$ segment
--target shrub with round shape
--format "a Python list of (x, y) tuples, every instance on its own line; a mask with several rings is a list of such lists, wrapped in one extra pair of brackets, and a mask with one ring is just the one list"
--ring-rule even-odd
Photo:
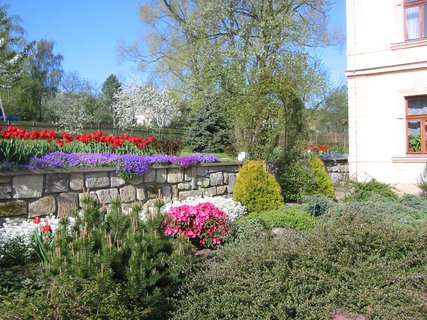
[(247, 208), (249, 212), (253, 212), (277, 209), (282, 206), (284, 202), (280, 186), (272, 174), (268, 173), (264, 165), (264, 161), (248, 161), (243, 164), (237, 177), (233, 192), (233, 199), (241, 203)]

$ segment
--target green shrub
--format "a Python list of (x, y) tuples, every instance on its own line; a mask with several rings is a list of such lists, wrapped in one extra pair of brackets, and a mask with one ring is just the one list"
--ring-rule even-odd
[(388, 184), (380, 182), (374, 179), (370, 180), (371, 181), (363, 182), (351, 181), (350, 184), (353, 190), (353, 191), (346, 199), (347, 201), (351, 200), (360, 201), (364, 201), (368, 200), (371, 196), (379, 195), (385, 198), (392, 200), (397, 200), (398, 196), (395, 192), (392, 186)]
[(308, 185), (307, 189), (306, 194), (322, 194), (329, 198), (333, 199), (337, 198), (335, 192), (331, 179), (328, 174), (326, 170), (325, 166), (322, 160), (317, 156), (315, 155), (310, 158), (310, 170), (314, 177), (314, 185)]
[(427, 307), (422, 295), (427, 291), (427, 225), (423, 225), (417, 228), (407, 227), (397, 227), (388, 221), (388, 216), (374, 214), (373, 210), (367, 214), (348, 212), (342, 215), (329, 216), (329, 220), (309, 233), (296, 233), (290, 232), (282, 237), (272, 237), (261, 231), (257, 238), (253, 236), (227, 245), (211, 260), (207, 262), (205, 268), (192, 275), (189, 281), (179, 292), (180, 299), (175, 302), (178, 308), (172, 319), (330, 319), (335, 310), (339, 309), (358, 314), (362, 314), (368, 319), (425, 319)]
[(244, 205), (249, 212), (254, 211), (262, 211), (276, 209), (283, 205), (283, 198), (281, 194), (280, 186), (274, 177), (274, 176), (267, 172), (263, 161), (249, 161), (244, 163), (239, 172), (233, 191), (233, 198)]
[(323, 195), (307, 195), (309, 196), (304, 196), (302, 200), (303, 204), (302, 205), (303, 210), (304, 210), (312, 215), (312, 216), (317, 217), (321, 216), (328, 213), (330, 208), (330, 207), (334, 205), (334, 202), (329, 198)]
[(300, 156), (296, 156), (292, 159), (283, 160), (280, 164), (280, 169), (278, 175), (278, 179), (282, 189), (285, 201), (294, 202), (302, 202), (305, 195), (316, 195), (314, 194), (324, 195), (332, 199), (336, 197), (332, 182), (326, 170), (322, 160), (316, 156), (305, 158)]
[[(30, 303), (22, 297), (8, 301), (15, 306), (16, 315), (26, 312), (37, 314), (39, 318), (68, 319), (166, 319), (170, 308), (168, 300), (182, 282), (191, 265), (191, 258), (189, 244), (185, 239), (179, 238), (175, 239), (166, 237), (160, 227), (163, 215), (149, 215), (144, 221), (138, 217), (137, 207), (129, 214), (122, 213), (120, 202), (113, 202), (108, 213), (102, 211), (92, 199), (85, 199), (82, 212), (74, 216), (75, 221), (72, 225), (66, 220), (62, 220), (55, 236), (55, 245), (49, 255), (47, 282), (41, 291), (33, 294), (34, 301)], [(33, 310), (34, 302), (37, 301), (37, 311)]]
[(282, 209), (260, 212), (253, 212), (248, 215), (248, 219), (257, 221), (258, 220), (262, 222), (267, 228), (289, 228), (299, 230), (310, 230), (317, 225), (318, 221), (312, 216), (308, 213), (297, 206), (288, 206)]

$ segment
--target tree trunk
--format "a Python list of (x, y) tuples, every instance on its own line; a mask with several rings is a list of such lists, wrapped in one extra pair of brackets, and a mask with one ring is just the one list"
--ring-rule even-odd
[(2, 101), (1, 94), (0, 96), (0, 108), (2, 113), (3, 119), (3, 121), (6, 121), (6, 115), (4, 107)]

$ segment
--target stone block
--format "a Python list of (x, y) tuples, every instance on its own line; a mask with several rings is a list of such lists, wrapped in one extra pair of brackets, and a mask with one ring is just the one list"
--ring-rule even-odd
[(11, 199), (11, 197), (12, 187), (8, 184), (3, 184), (5, 185), (0, 185), (0, 199)]
[(136, 200), (136, 189), (133, 185), (130, 185), (120, 188), (120, 198), (122, 202), (132, 202)]
[(218, 186), (216, 191), (217, 195), (222, 195), (226, 193), (227, 193), (227, 186)]
[(85, 184), (86, 188), (92, 189), (95, 188), (102, 188), (109, 187), (110, 185), (110, 180), (108, 174), (109, 173), (88, 173), (90, 174), (86, 174), (85, 180)]
[(79, 193), (78, 197), (79, 199), (79, 207), (82, 207), (83, 201), (84, 199), (88, 197), (98, 202), (98, 198), (96, 193), (92, 191), (93, 192), (85, 193)]
[(191, 181), (193, 175), (193, 171), (196, 171), (192, 169), (196, 168), (194, 167), (190, 168), (185, 169), (184, 180), (185, 181)]
[(140, 206), (140, 204), (135, 202), (136, 203), (123, 203), (122, 202), (121, 207), (124, 213), (130, 213), (134, 207), (139, 206)]
[(27, 216), (27, 205), (25, 201), (21, 200), (14, 200), (16, 201), (12, 201), (4, 202), (0, 203), (0, 217), (24, 216)]
[(177, 188), (180, 190), (186, 190), (191, 189), (191, 183), (189, 182), (185, 182), (187, 183), (178, 183)]
[(13, 177), (12, 187), (14, 194), (13, 198), (40, 198), (43, 193), (43, 175), (27, 175), (25, 176), (17, 176)]
[(11, 181), (11, 177), (0, 177), (0, 182), (1, 184), (10, 183)]
[(217, 172), (215, 173), (210, 174), (210, 182), (211, 186), (223, 185), (223, 173), (221, 172)]
[(230, 173), (224, 173), (224, 184), (228, 184), (229, 178), (228, 180), (229, 174)]
[(98, 198), (99, 203), (102, 204), (108, 204), (115, 200), (119, 198), (119, 193), (117, 189), (115, 188), (110, 188), (112, 189), (108, 189), (98, 190), (95, 192)]
[(171, 186), (167, 185), (163, 186), (162, 187), (162, 197), (164, 202), (171, 202), (172, 198)]
[(169, 171), (168, 169), (167, 182), (170, 183), (178, 183), (183, 181), (184, 177), (182, 170), (178, 169), (170, 169)]
[(48, 193), (54, 193), (67, 192), (68, 190), (68, 183), (69, 185), (68, 176), (65, 174), (47, 174), (46, 177), (46, 181), (45, 192)]
[(78, 208), (79, 202), (79, 198), (77, 193), (61, 193), (57, 198), (58, 205), (58, 209), (57, 216), (63, 218), (61, 217), (66, 217), (70, 216), (73, 211), (77, 208)]
[(83, 190), (84, 186), (84, 179), (83, 174), (78, 174), (74, 173), (76, 174), (71, 174), (70, 179), (70, 189), (75, 191), (79, 191)]
[(208, 174), (208, 170), (207, 167), (197, 167), (197, 176), (206, 176)]
[(137, 176), (133, 178), (128, 181), (130, 184), (135, 185), (141, 185), (144, 181), (144, 177), (140, 176)]
[(165, 183), (167, 179), (167, 170), (165, 169), (157, 169), (156, 171), (156, 175), (155, 182), (158, 183)]
[(126, 181), (121, 177), (114, 174), (111, 174), (110, 179), (111, 187), (120, 187), (126, 184)]
[(147, 196), (146, 195), (145, 189), (143, 188), (137, 188), (136, 191), (136, 196), (137, 200), (142, 201), (146, 200)]
[(55, 198), (54, 196), (47, 196), (42, 198), (41, 198), (29, 204), (29, 218), (51, 214), (56, 214), (56, 208), (57, 210)]
[(182, 200), (192, 197), (193, 198), (197, 197), (201, 197), (203, 195), (203, 191), (201, 190), (194, 190), (190, 191), (183, 191), (179, 193), (179, 199)]
[(144, 182), (151, 183), (155, 182), (156, 172), (157, 171), (152, 169), (148, 171), (144, 174)]
[(172, 200), (178, 199), (179, 197), (179, 190), (177, 185), (173, 185), (175, 186), (172, 186)]
[(203, 191), (203, 197), (212, 197), (216, 195), (217, 195), (216, 187), (212, 187), (210, 188), (202, 189)]
[(209, 178), (199, 177), (197, 179), (197, 185), (203, 188), (205, 188), (209, 186), (210, 185), (210, 181)]

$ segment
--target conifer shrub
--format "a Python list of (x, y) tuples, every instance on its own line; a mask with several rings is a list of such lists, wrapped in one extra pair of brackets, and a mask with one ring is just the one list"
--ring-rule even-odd
[(327, 172), (324, 164), (322, 160), (317, 156), (315, 155), (310, 158), (309, 166), (310, 164), (310, 170), (314, 177), (314, 184), (308, 188), (306, 194), (322, 194), (331, 199), (335, 199), (336, 197), (335, 191), (333, 186), (332, 181)]
[(299, 230), (310, 230), (314, 228), (318, 223), (317, 219), (302, 209), (298, 206), (288, 206), (280, 209), (261, 212), (252, 212), (248, 215), (248, 219), (252, 220), (259, 221), (265, 225), (268, 229), (275, 228), (287, 228)]
[(55, 237), (55, 246), (49, 254), (46, 277), (47, 281), (41, 290), (33, 293), (30, 301), (22, 296), (9, 300), (9, 306), (14, 306), (10, 312), (10, 319), (15, 318), (11, 315), (33, 314), (36, 319), (166, 319), (170, 308), (168, 300), (183, 281), (191, 265), (191, 250), (187, 240), (179, 237), (171, 239), (163, 235), (160, 225), (164, 217), (160, 214), (152, 214), (144, 219), (139, 218), (139, 209), (135, 207), (129, 215), (122, 212), (120, 202), (113, 202), (108, 212), (102, 209), (91, 199), (85, 199), (82, 212), (74, 216), (74, 220), (63, 219)]
[(294, 158), (282, 160), (279, 165), (280, 169), (278, 173), (278, 180), (282, 188), (285, 201), (301, 203), (306, 195), (323, 195), (331, 199), (335, 199), (336, 195), (332, 182), (327, 172), (323, 162), (320, 158), (314, 155), (310, 157), (294, 156)]
[(335, 202), (329, 198), (324, 195), (307, 195), (309, 196), (304, 196), (302, 202), (302, 208), (313, 216), (315, 217), (319, 217), (324, 215), (328, 213), (331, 207), (334, 206)]
[(273, 175), (270, 174), (266, 169), (263, 161), (247, 161), (242, 166), (237, 177), (233, 192), (233, 199), (243, 204), (249, 212), (254, 211), (254, 212), (277, 209), (284, 204), (280, 186)]

